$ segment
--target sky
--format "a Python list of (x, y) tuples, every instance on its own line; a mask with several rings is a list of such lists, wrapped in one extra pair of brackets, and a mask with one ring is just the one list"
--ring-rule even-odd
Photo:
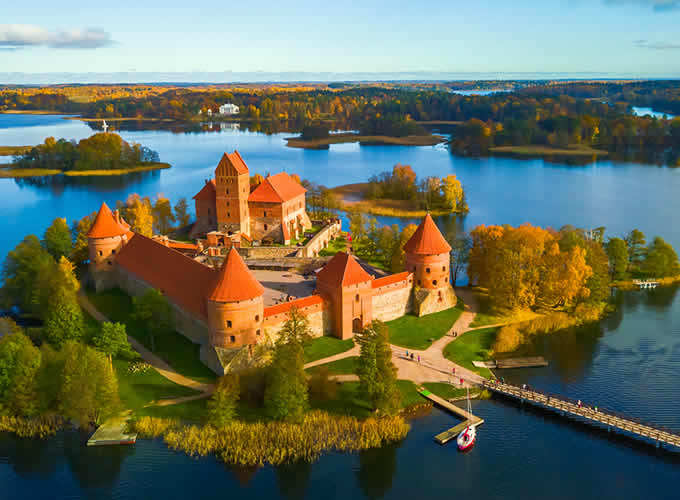
[(241, 74), (252, 73), (364, 74), (539, 73), (559, 73), (647, 77), (680, 77), (680, 0), (469, 0), (389, 1), (261, 0), (254, 2), (223, 0), (182, 1), (170, 0), (119, 0), (107, 2), (92, 0), (35, 0), (3, 2), (0, 15), (0, 82), (21, 78), (17, 73), (42, 74), (71, 73), (82, 79), (85, 73), (127, 73), (129, 80), (155, 73)]

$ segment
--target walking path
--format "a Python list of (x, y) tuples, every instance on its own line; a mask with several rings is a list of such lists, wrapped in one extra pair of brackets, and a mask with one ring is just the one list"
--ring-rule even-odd
[(316, 366), (351, 357), (359, 356), (360, 352), (360, 346), (356, 345), (354, 347), (347, 351), (341, 353), (317, 360), (304, 364), (304, 368), (307, 369)]
[[(196, 396), (207, 397), (214, 391), (214, 385), (201, 383), (184, 376), (178, 373), (174, 370), (162, 359), (150, 351), (133, 337), (128, 335), (128, 341), (133, 349), (138, 352), (143, 360), (154, 368), (160, 374), (167, 379), (177, 384), (199, 391), (204, 394)], [(82, 286), (78, 292), (78, 300), (82, 308), (86, 310), (93, 318), (100, 322), (109, 322), (111, 321), (94, 306), (86, 295)], [(164, 405), (173, 404), (171, 401), (182, 402), (185, 398), (175, 398), (166, 400)], [(199, 397), (190, 396), (195, 399)]]

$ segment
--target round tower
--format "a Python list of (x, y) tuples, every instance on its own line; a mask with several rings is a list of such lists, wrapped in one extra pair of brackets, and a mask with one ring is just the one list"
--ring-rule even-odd
[(95, 290), (99, 291), (114, 286), (115, 282), (115, 259), (116, 255), (127, 241), (130, 233), (130, 227), (120, 216), (118, 212), (112, 213), (106, 203), (102, 203), (99, 211), (88, 233), (89, 263), (90, 275), (94, 283)]
[(223, 265), (216, 278), (215, 283), (207, 297), (207, 303), (209, 338), (210, 344), (216, 347), (231, 349), (257, 343), (263, 337), (263, 330), (262, 326), (264, 305), (263, 297), (264, 289), (250, 271), (236, 249), (232, 247), (227, 256)]
[(415, 300), (416, 312), (418, 316), (446, 309), (456, 304), (456, 298), (450, 283), (450, 254), (451, 248), (435, 224), (431, 216), (427, 214), (413, 235), (404, 246), (406, 271), (412, 272), (414, 276), (414, 284), (417, 288)]

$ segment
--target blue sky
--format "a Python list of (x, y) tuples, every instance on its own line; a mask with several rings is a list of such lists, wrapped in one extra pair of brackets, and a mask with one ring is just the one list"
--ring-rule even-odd
[(205, 0), (194, 2), (169, 0), (62, 1), (33, 0), (4, 2), (0, 19), (0, 72), (48, 73), (53, 72), (252, 72), (384, 72), (407, 71), (453, 72), (575, 72), (649, 76), (680, 76), (680, 0), (553, 0), (399, 1), (253, 1)]

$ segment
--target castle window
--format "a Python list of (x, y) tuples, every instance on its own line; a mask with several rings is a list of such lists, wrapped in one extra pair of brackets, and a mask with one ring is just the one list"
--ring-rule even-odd
[(356, 302), (359, 302), (360, 298), (359, 294), (356, 294), (355, 299)]
[(116, 252), (116, 251), (114, 248), (112, 251), (112, 254), (115, 254)]
[(426, 268), (426, 273), (430, 273), (430, 268), (428, 268), (430, 267)]
[(433, 285), (436, 286), (437, 284), (437, 280), (433, 280)]
[(233, 344), (234, 343), (236, 339), (235, 340), (235, 336), (230, 336), (230, 340)]
[(99, 256), (103, 256), (103, 251), (100, 250), (99, 252)]
[(229, 205), (229, 201), (227, 201), (226, 204), (227, 207), (231, 206)]
[(228, 195), (229, 194), (229, 190), (227, 188), (226, 190), (226, 194)]
[(421, 286), (421, 280), (418, 280), (417, 282), (418, 286)]
[(267, 210), (263, 211), (263, 217), (267, 217), (267, 212), (265, 211)]
[(227, 327), (230, 328), (232, 327), (232, 322), (231, 320), (227, 320)]
[(230, 212), (227, 212), (227, 216), (230, 217)]
[(446, 266), (443, 266), (442, 268), (442, 272), (443, 270), (445, 273), (446, 269)]
[(268, 230), (268, 225), (266, 224), (264, 224), (264, 230)]
[(259, 321), (259, 315), (256, 315), (255, 317), (255, 321)]
[(260, 336), (261, 332), (261, 331), (259, 328), (256, 332), (256, 335), (259, 336)]

